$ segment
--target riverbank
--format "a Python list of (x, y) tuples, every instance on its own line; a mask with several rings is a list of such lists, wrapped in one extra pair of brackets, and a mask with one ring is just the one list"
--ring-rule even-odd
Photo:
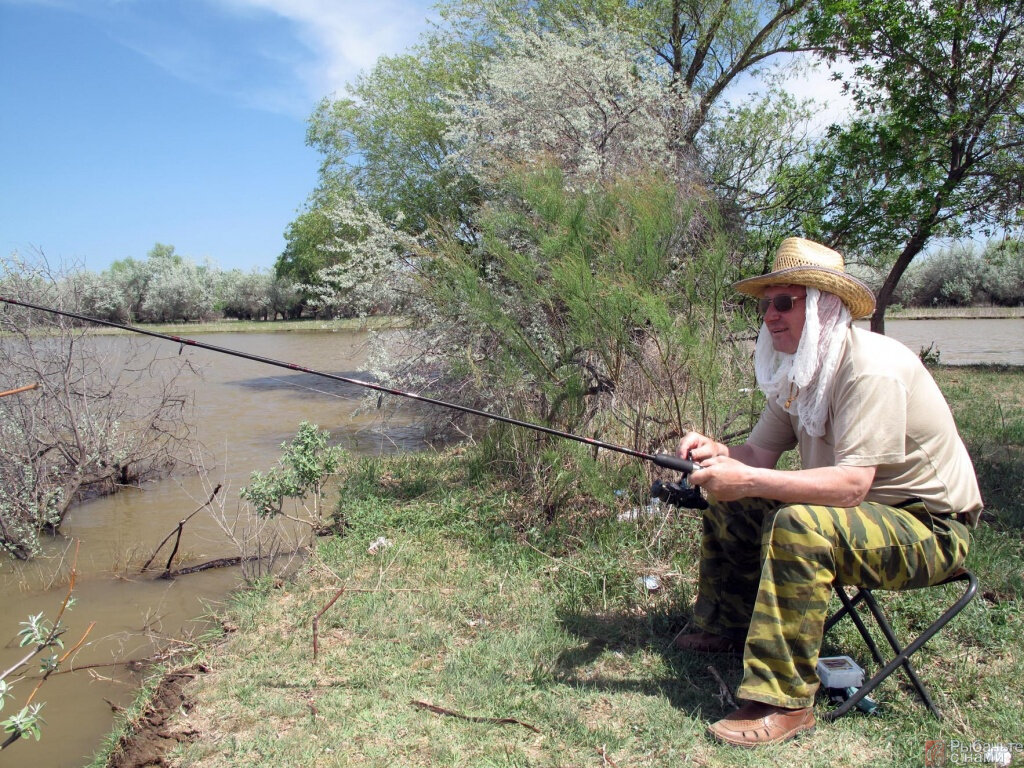
[(977, 307), (933, 307), (907, 308), (901, 307), (889, 308), (886, 313), (886, 319), (901, 319), (905, 320), (920, 319), (1007, 319), (1024, 318), (1024, 307), (979, 306)]
[[(322, 541), (317, 554), (292, 582), (267, 582), (236, 594), (220, 620), (221, 632), (189, 663), (191, 677), (169, 718), (151, 713), (136, 719), (142, 734), (158, 731), (166, 748), (162, 764), (174, 766), (325, 765), (396, 766), (524, 765), (667, 766), (688, 762), (704, 766), (761, 765), (775, 761), (808, 766), (921, 765), (926, 741), (1021, 743), (1024, 704), (1013, 691), (1024, 674), (1024, 587), (1021, 534), (1024, 523), (1024, 373), (1018, 368), (935, 368), (976, 464), (987, 504), (986, 523), (976, 531), (968, 565), (981, 579), (979, 597), (914, 659), (947, 719), (937, 722), (895, 674), (879, 691), (880, 716), (852, 715), (794, 743), (749, 753), (717, 746), (704, 735), (706, 725), (729, 710), (709, 665), (733, 688), (739, 681), (739, 661), (674, 652), (670, 640), (686, 621), (694, 595), (700, 524), (695, 513), (630, 517), (635, 500), (580, 512), (581, 518), (550, 529), (514, 526), (516, 496), (476, 470), (466, 453), (354, 460), (347, 466), (340, 512), (348, 524), (346, 536)], [(942, 611), (953, 595), (947, 588), (881, 595), (903, 636)], [(849, 653), (867, 667), (871, 658), (848, 626), (826, 639), (826, 653)], [(641, 576), (657, 577), (659, 589), (644, 589)], [(132, 755), (133, 738), (126, 737), (120, 755)]]

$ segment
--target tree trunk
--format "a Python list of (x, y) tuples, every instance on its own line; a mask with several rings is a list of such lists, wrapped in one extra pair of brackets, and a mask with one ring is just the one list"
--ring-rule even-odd
[(908, 242), (891, 269), (877, 295), (875, 309), (871, 319), (870, 327), (871, 331), (884, 335), (885, 331), (885, 313), (897, 285), (914, 258), (922, 251), (931, 233), (931, 226), (930, 222), (926, 225), (922, 225)]

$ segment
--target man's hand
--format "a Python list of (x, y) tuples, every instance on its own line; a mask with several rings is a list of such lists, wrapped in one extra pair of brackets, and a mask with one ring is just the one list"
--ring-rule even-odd
[(731, 501), (743, 498), (759, 497), (790, 503), (817, 504), (840, 507), (853, 507), (863, 502), (871, 487), (876, 467), (845, 466), (825, 467), (802, 470), (782, 471), (750, 465), (729, 457), (717, 456), (701, 461), (701, 467), (689, 475), (690, 484), (702, 487), (719, 501)]
[(695, 469), (689, 476), (689, 481), (692, 485), (702, 487), (719, 501), (731, 501), (752, 496), (754, 489), (753, 485), (755, 473), (749, 465), (724, 455), (715, 455), (703, 460), (699, 469)]
[(703, 465), (704, 461), (715, 456), (728, 456), (730, 451), (728, 447), (694, 431), (685, 434), (680, 441), (676, 454), (682, 458), (689, 459)]

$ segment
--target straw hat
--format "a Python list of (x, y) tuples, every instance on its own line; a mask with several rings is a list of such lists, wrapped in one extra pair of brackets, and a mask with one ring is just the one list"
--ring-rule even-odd
[(762, 276), (742, 280), (734, 284), (734, 288), (744, 294), (760, 297), (768, 286), (792, 284), (815, 288), (838, 295), (847, 307), (855, 320), (872, 314), (875, 304), (874, 296), (869, 287), (859, 280), (846, 273), (843, 257), (836, 251), (818, 243), (798, 237), (784, 239), (777, 250), (772, 271)]

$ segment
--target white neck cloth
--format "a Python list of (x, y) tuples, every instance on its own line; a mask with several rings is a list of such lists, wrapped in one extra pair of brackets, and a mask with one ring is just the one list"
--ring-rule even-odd
[(844, 349), (847, 333), (852, 321), (849, 310), (838, 296), (809, 287), (806, 291), (804, 328), (796, 351), (793, 355), (775, 350), (768, 327), (762, 323), (755, 348), (755, 370), (758, 386), (770, 401), (775, 401), (787, 412), (796, 414), (802, 427), (810, 436), (823, 436), (828, 415), (829, 396), (835, 372)]

